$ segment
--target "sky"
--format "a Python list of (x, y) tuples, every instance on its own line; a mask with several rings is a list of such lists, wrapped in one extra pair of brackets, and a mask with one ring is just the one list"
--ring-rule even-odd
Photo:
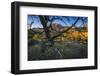
[[(79, 18), (77, 16), (49, 16), (49, 19), (56, 18), (53, 22), (53, 23), (57, 23), (63, 26), (64, 28), (65, 26), (71, 26), (76, 21), (77, 18)], [(28, 28), (32, 21), (34, 23), (32, 24), (32, 28), (43, 28), (42, 25), (38, 15), (29, 15), (27, 16), (27, 25), (28, 25)], [(78, 20), (78, 22), (76, 23), (76, 26), (83, 26), (83, 21), (82, 20)], [(88, 17), (81, 17), (84, 20), (84, 24), (88, 24)], [(48, 26), (50, 22), (48, 21)], [(60, 17), (62, 20), (59, 19)], [(62, 21), (62, 20), (64, 20)]]

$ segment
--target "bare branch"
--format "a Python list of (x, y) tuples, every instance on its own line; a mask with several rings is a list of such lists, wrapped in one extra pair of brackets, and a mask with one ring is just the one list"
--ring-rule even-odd
[(71, 26), (65, 30), (56, 35), (51, 38), (51, 40), (56, 38), (57, 37), (61, 35), (65, 32), (69, 31), (72, 27), (74, 27), (80, 18), (78, 17), (76, 21), (71, 25), (73, 26)]
[(62, 21), (65, 25), (67, 25), (65, 21), (64, 22), (63, 18), (59, 17), (55, 17), (50, 20), (49, 21), (51, 22), (49, 28), (50, 28), (53, 22), (53, 21), (58, 20)]

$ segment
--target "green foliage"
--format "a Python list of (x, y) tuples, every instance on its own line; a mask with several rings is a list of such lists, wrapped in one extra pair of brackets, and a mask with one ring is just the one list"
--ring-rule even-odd
[[(61, 54), (63, 59), (80, 58), (86, 58), (88, 56), (87, 53), (88, 55), (87, 50), (87, 44), (88, 34), (87, 36), (88, 32), (86, 31), (86, 27), (83, 31), (82, 29), (82, 32), (78, 31), (74, 29), (70, 29), (69, 31), (62, 33), (63, 34), (57, 37), (52, 41), (54, 41), (54, 45), (53, 43), (52, 46), (47, 45), (48, 42), (46, 38), (45, 33), (40, 33), (42, 34), (35, 32), (31, 31), (33, 30), (28, 30), (28, 60), (47, 60), (56, 59), (60, 59), (59, 55), (57, 53), (56, 49), (60, 49), (58, 50)], [(54, 36), (56, 35), (54, 33), (50, 33)]]
[[(43, 47), (44, 44), (45, 46), (45, 42), (40, 42), (40, 43), (30, 47), (28, 53), (29, 51), (28, 58), (30, 60), (48, 60), (55, 59), (59, 59), (59, 57), (55, 56), (58, 54), (56, 53), (55, 52), (55, 48), (59, 48), (59, 50), (62, 55), (63, 59), (79, 58), (86, 58), (87, 56), (87, 44), (80, 44), (76, 42), (55, 42), (55, 43), (52, 47), (48, 46)], [(42, 51), (42, 49), (46, 52), (42, 53), (41, 49)]]

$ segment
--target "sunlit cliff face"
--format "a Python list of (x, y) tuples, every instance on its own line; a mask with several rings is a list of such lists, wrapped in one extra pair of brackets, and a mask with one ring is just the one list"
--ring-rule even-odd
[(59, 31), (63, 28), (62, 25), (55, 23), (53, 23), (52, 26), (52, 30)]

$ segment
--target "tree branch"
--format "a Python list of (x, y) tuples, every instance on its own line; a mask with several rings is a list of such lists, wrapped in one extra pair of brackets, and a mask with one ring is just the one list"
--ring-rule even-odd
[(74, 27), (80, 18), (78, 17), (76, 21), (72, 24), (72, 26), (71, 26), (65, 30), (56, 35), (51, 38), (51, 40), (52, 40), (61, 35), (63, 34), (61, 33), (63, 33), (70, 30), (72, 27)]
[(47, 26), (47, 22), (46, 18), (47, 20), (46, 16), (39, 16), (40, 20), (44, 30), (46, 36), (49, 41), (50, 35), (49, 30)]

